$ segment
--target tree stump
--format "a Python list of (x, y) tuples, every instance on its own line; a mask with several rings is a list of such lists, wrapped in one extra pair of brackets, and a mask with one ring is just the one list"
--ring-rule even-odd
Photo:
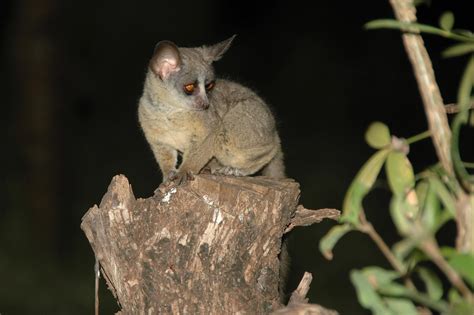
[(85, 214), (81, 225), (101, 266), (103, 275), (116, 298), (124, 314), (266, 314), (280, 308), (278, 291), (279, 269), (278, 255), (280, 251), (282, 236), (296, 210), (300, 192), (298, 184), (292, 180), (274, 180), (262, 177), (225, 177), (209, 175), (199, 175), (185, 185), (164, 187), (155, 191), (155, 195), (146, 199), (136, 199), (130, 185), (125, 176), (119, 175), (114, 177), (99, 207), (94, 206)]

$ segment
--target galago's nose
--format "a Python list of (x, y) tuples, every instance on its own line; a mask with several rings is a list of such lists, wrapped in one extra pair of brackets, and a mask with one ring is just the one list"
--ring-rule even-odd
[(196, 108), (201, 110), (205, 110), (209, 108), (209, 99), (208, 101), (207, 97), (198, 97), (196, 100)]

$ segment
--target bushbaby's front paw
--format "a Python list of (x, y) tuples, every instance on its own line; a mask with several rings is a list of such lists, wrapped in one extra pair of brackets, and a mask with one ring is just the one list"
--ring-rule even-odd
[(181, 185), (187, 183), (185, 182), (194, 180), (194, 176), (192, 172), (190, 171), (180, 171), (176, 172), (167, 178), (171, 181), (171, 182), (177, 185)]
[(162, 182), (159, 186), (161, 187), (159, 188), (166, 189), (173, 184), (172, 178), (173, 178), (176, 176), (177, 172), (176, 170), (172, 170), (165, 174), (163, 174), (163, 178)]
[(171, 182), (174, 177), (176, 176), (177, 172), (176, 170), (173, 170), (169, 171), (164, 182)]

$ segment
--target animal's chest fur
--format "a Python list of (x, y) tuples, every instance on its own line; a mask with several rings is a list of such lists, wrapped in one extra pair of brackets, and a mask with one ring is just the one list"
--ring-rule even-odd
[(165, 144), (181, 152), (186, 152), (192, 145), (201, 143), (209, 133), (211, 129), (208, 123), (208, 119), (205, 112), (184, 112), (166, 113), (151, 111), (144, 109), (144, 118), (140, 117), (142, 126), (146, 136), (150, 142)]
[[(163, 127), (159, 133), (159, 137), (158, 141), (174, 148), (182, 152), (186, 152), (193, 142), (198, 142), (202, 138), (201, 133), (196, 126), (184, 126), (178, 123), (173, 123), (165, 122)], [(170, 124), (170, 127), (165, 126)]]

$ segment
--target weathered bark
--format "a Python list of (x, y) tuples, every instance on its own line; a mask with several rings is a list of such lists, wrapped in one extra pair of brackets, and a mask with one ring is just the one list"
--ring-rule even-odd
[[(126, 178), (120, 175), (114, 177), (99, 207), (94, 206), (85, 215), (81, 226), (90, 242), (109, 286), (125, 314), (231, 314), (235, 313), (264, 314), (280, 308), (278, 291), (279, 269), (278, 255), (280, 251), (282, 235), (296, 212), (300, 186), (292, 180), (273, 180), (261, 177), (243, 178), (200, 175), (186, 185), (163, 187), (155, 191), (155, 195), (147, 199), (136, 199)], [(300, 221), (307, 222), (299, 216)]]

